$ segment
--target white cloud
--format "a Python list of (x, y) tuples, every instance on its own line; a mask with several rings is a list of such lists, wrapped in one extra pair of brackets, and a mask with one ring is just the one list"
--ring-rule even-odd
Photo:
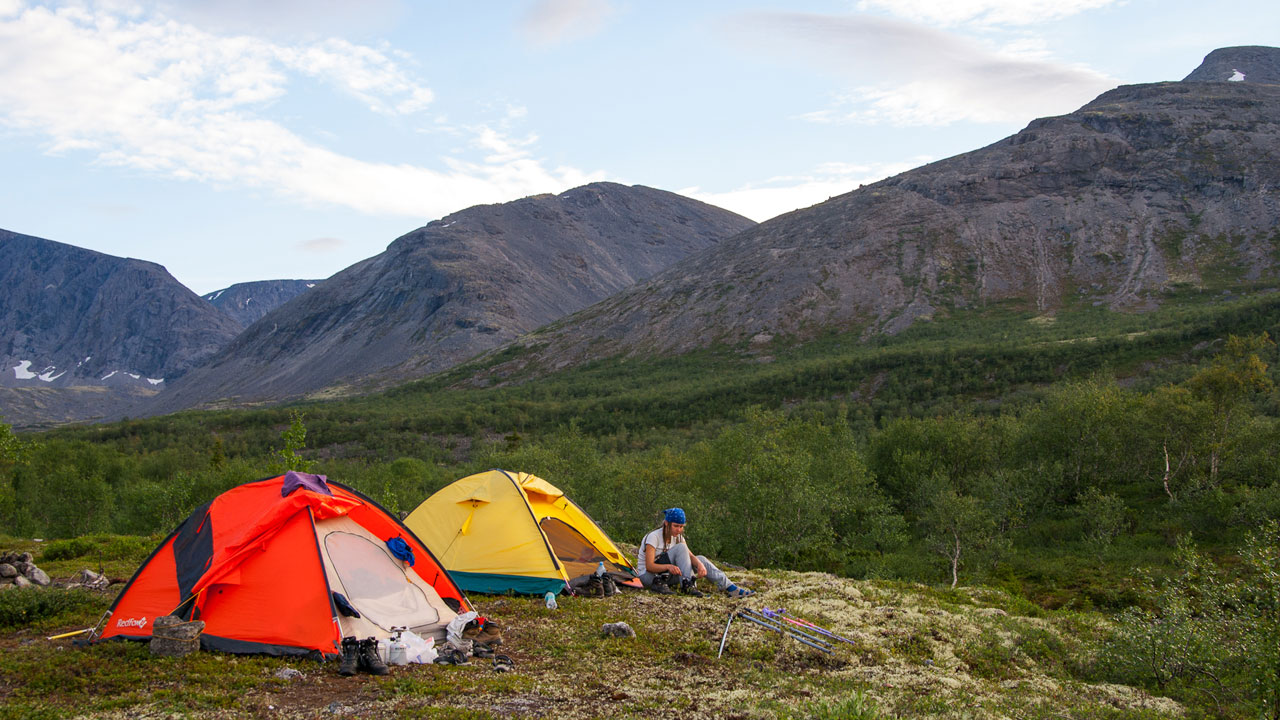
[[(218, 36), (166, 18), (114, 13), (102, 6), (85, 5), (57, 10), (31, 5), (0, 15), (0, 125), (45, 138), (49, 153), (93, 152), (99, 162), (176, 178), (229, 186), (259, 187), (309, 203), (328, 203), (374, 213), (430, 217), (471, 205), (567, 188), (595, 177), (570, 169), (547, 170), (532, 156), (532, 138), (519, 140), (487, 127), (464, 128), (476, 151), (488, 154), (478, 161), (442, 160), (440, 169), (362, 161), (306, 141), (270, 116), (272, 104), (288, 92), (291, 78), (299, 74), (321, 79), (381, 115), (418, 113), (432, 101), (432, 91), (405, 72), (396, 58), (382, 51), (336, 39), (286, 46), (249, 36)], [(0, 11), (11, 7), (12, 0), (0, 0)]]
[[(399, 0), (159, 0), (157, 4), (169, 16), (203, 26), (213, 26), (232, 32), (283, 34), (295, 35), (299, 33), (329, 34), (380, 29), (393, 24), (403, 13), (403, 3)], [(129, 3), (147, 0), (124, 0)]]
[(678, 193), (727, 209), (754, 220), (761, 222), (793, 210), (808, 207), (854, 190), (863, 185), (873, 183), (929, 162), (932, 158), (920, 156), (900, 163), (868, 165), (841, 163), (825, 163), (804, 176), (790, 176), (773, 178), (763, 183), (748, 185), (730, 191), (712, 192), (696, 187), (681, 189)]
[(1025, 122), (1035, 117), (1068, 113), (1119, 82), (1093, 70), (1045, 61), (1041, 44), (1019, 37), (1008, 51), (995, 51), (961, 36), (894, 19), (866, 16), (829, 16), (793, 13), (746, 15), (742, 24), (757, 45), (761, 42), (788, 55), (806, 58), (823, 70), (840, 76), (850, 89), (838, 96), (834, 106), (809, 113), (804, 118), (817, 122), (886, 122), (911, 125), (944, 125), (958, 121), (985, 122)]
[(590, 36), (600, 31), (613, 11), (608, 0), (537, 0), (521, 20), (520, 28), (527, 38), (536, 45), (547, 46), (559, 44)]
[(1119, 3), (1124, 0), (861, 0), (857, 6), (862, 10), (879, 9), (910, 20), (950, 26), (965, 24), (994, 25), (1029, 25), (1058, 20), (1083, 12)]
[(305, 252), (318, 253), (326, 253), (334, 251), (340, 248), (345, 244), (343, 240), (332, 237), (317, 237), (297, 242), (297, 247)]

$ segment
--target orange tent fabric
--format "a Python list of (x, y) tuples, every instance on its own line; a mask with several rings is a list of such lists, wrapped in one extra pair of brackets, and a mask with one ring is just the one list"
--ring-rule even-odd
[[(470, 609), (467, 599), (431, 553), (413, 533), (373, 501), (354, 490), (317, 476), (279, 476), (235, 487), (195, 511), (151, 554), (111, 607), (100, 640), (115, 638), (149, 639), (155, 618), (172, 614), (206, 622), (201, 645), (207, 649), (275, 654), (339, 654), (344, 622), (349, 633), (352, 621), (341, 617), (332, 597), (333, 564), (319, 539), (326, 520), (346, 517), (345, 535), (354, 529), (374, 540), (403, 539), (416, 558), (412, 566), (387, 554), (386, 562), (410, 583), (436, 595), (446, 605), (438, 622)], [(312, 479), (309, 485), (285, 484), (300, 477)], [(376, 634), (379, 630), (365, 623), (359, 630)]]

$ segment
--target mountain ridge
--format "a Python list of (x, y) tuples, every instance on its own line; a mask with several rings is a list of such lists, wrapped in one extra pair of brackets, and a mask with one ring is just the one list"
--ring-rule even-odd
[(893, 333), (957, 309), (999, 302), (1019, 302), (1048, 314), (1069, 303), (1089, 303), (1127, 311), (1153, 308), (1162, 289), (1179, 284), (1211, 284), (1229, 276), (1248, 283), (1276, 281), (1280, 201), (1280, 85), (1243, 82), (1172, 82), (1118, 87), (1067, 115), (1034, 120), (1022, 131), (986, 147), (927, 165), (767, 221), (596, 305), (524, 337), (513, 345), (526, 351), (492, 370), (501, 377), (524, 367), (558, 368), (605, 356), (679, 353), (716, 344), (767, 347), (776, 337), (804, 341), (825, 332)]
[(443, 369), (610, 295), (754, 223), (728, 211), (658, 189), (595, 182), (557, 195), (538, 195), (503, 204), (475, 206), (447, 216), (394, 240), (385, 252), (347, 268), (315, 288), (263, 317), (208, 363), (162, 395), (148, 412), (166, 412), (222, 399), (238, 402), (271, 401), (329, 389), (340, 393), (348, 383), (392, 383)]

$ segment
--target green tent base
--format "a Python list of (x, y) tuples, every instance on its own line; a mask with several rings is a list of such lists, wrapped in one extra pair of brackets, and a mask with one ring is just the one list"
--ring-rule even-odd
[(548, 592), (562, 593), (566, 587), (563, 579), (453, 571), (449, 573), (457, 586), (466, 592), (472, 592), (488, 594), (505, 594), (511, 592), (530, 595), (542, 595)]

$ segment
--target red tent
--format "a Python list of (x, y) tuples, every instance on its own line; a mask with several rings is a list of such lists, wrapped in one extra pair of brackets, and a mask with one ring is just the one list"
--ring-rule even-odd
[(100, 640), (115, 638), (150, 639), (154, 619), (168, 614), (205, 622), (201, 648), (244, 653), (338, 655), (342, 637), (389, 637), (393, 627), (408, 627), (420, 635), (443, 639), (446, 626), (457, 614), (471, 609), (466, 598), (432, 554), (413, 533), (367, 496), (317, 475), (291, 472), (230, 489), (191, 514), (146, 560), (111, 607)]

